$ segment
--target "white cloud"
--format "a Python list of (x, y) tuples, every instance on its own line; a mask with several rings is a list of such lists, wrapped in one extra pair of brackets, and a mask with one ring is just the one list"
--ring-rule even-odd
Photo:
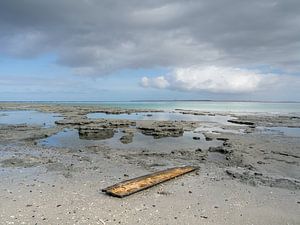
[(168, 75), (155, 77), (153, 78), (143, 77), (140, 84), (144, 87), (149, 87), (162, 89), (166, 88), (174, 90), (188, 91), (199, 92), (204, 91), (216, 93), (249, 93), (269, 87), (272, 85), (277, 83), (278, 79), (278, 75), (270, 74), (264, 74), (245, 69), (226, 67), (221, 67), (211, 66), (205, 67), (193, 66), (195, 67), (178, 68), (174, 70)]

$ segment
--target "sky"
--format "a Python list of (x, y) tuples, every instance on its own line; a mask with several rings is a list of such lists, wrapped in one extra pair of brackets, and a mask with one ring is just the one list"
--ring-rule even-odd
[(241, 100), (300, 101), (300, 0), (254, 0), (250, 1), (234, 0), (123, 0), (0, 0), (0, 101), (103, 101), (199, 99), (224, 100)]

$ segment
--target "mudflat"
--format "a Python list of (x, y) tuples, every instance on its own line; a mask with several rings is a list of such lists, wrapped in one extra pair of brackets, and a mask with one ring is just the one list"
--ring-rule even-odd
[[(300, 116), (292, 114), (241, 114), (206, 112), (179, 109), (172, 111), (105, 108), (98, 106), (78, 106), (55, 104), (0, 103), (0, 224), (231, 224), (300, 224)], [(118, 182), (162, 170), (180, 166), (197, 166), (199, 170), (121, 199), (106, 195), (101, 190)], [(35, 120), (36, 113), (30, 114), (23, 118), (24, 123), (12, 123), (13, 119), (4, 120), (10, 116), (10, 112), (20, 112), (24, 110), (48, 114), (44, 119)], [(94, 118), (87, 116), (94, 113), (106, 114), (107, 117)], [(144, 119), (134, 119), (135, 115), (142, 115)], [(170, 116), (171, 120), (156, 116)], [(132, 115), (132, 119), (126, 119), (126, 115)], [(108, 117), (114, 114), (115, 118)]]

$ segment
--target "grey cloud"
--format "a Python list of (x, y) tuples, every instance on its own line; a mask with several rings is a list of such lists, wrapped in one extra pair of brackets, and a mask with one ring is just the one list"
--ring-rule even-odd
[(75, 73), (101, 75), (111, 73), (116, 70), (125, 69), (164, 67), (174, 68), (195, 65), (209, 66), (252, 67), (265, 65), (291, 72), (300, 72), (300, 34), (299, 30), (300, 22), (300, 0), (255, 0), (251, 1), (229, 0), (216, 0), (210, 1), (190, 0), (186, 1), (150, 0), (143, 1), (133, 0), (124, 1), (108, 0), (97, 1), (93, 0), (28, 0), (24, 1), (14, 0), (1, 0), (0, 5), (0, 51), (18, 57), (35, 57), (41, 54), (50, 52), (58, 55), (57, 63), (72, 68)]

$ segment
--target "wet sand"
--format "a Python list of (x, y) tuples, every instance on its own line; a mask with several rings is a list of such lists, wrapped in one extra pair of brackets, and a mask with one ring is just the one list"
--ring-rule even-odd
[[(92, 106), (45, 105), (8, 103), (0, 105), (1, 116), (5, 116), (5, 110), (36, 110), (49, 113), (58, 113), (56, 124), (51, 126), (24, 124), (0, 124), (0, 224), (265, 224), (300, 224), (300, 138), (266, 130), (276, 127), (300, 128), (300, 121), (299, 115), (239, 115), (177, 110), (177, 112), (190, 115), (223, 116), (230, 116), (233, 122), (219, 123), (208, 121), (159, 121), (151, 120), (151, 115), (158, 111), (148, 110), (105, 109)], [(122, 199), (111, 197), (102, 193), (101, 189), (121, 181), (175, 166), (192, 165), (200, 167), (199, 171), (191, 173)], [(86, 114), (99, 112), (117, 115), (121, 113), (148, 113), (149, 120), (138, 121), (122, 119), (95, 119), (87, 118)], [(67, 141), (55, 146), (49, 140), (55, 136), (68, 131), (73, 129), (85, 144), (77, 146)], [(147, 143), (160, 143), (157, 148), (154, 144), (143, 145), (145, 140), (152, 141)]]

